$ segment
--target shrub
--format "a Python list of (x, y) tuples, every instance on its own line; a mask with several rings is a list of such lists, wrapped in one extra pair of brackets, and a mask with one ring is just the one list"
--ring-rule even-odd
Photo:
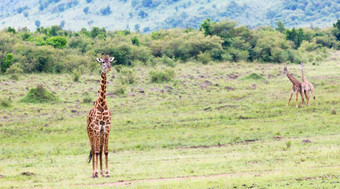
[(59, 102), (59, 101), (58, 97), (54, 95), (54, 94), (47, 90), (42, 86), (38, 86), (38, 87), (31, 89), (30, 90), (26, 95), (21, 101), (21, 102), (30, 103), (40, 103)]
[(127, 68), (123, 69), (120, 72), (121, 74), (119, 79), (122, 84), (132, 84), (136, 82), (136, 78), (134, 72), (130, 69), (125, 69)]
[(64, 49), (66, 47), (67, 43), (67, 39), (65, 37), (55, 36), (57, 37), (52, 37), (46, 40), (46, 43), (49, 45), (53, 46), (55, 48)]
[(165, 64), (167, 66), (171, 67), (175, 67), (176, 65), (176, 61), (174, 59), (170, 58), (165, 55), (163, 55), (161, 60), (163, 64)]
[(205, 52), (206, 53), (202, 53), (197, 56), (197, 60), (201, 62), (203, 64), (207, 64), (211, 61), (211, 57), (209, 53)]
[(4, 99), (0, 98), (0, 106), (4, 108), (7, 108), (12, 106), (11, 102), (12, 104), (12, 101), (10, 97), (6, 99)]
[(72, 78), (72, 80), (75, 82), (79, 82), (81, 74), (81, 70), (79, 69), (73, 69), (72, 74), (71, 72)]
[(241, 79), (244, 80), (249, 80), (262, 81), (265, 79), (260, 75), (256, 73), (252, 73), (247, 76)]
[(0, 66), (2, 72), (6, 72), (7, 69), (12, 65), (13, 59), (13, 55), (12, 53), (8, 53), (5, 58), (0, 62), (2, 62)]
[(21, 67), (20, 63), (16, 63), (12, 65), (6, 70), (7, 75), (8, 74), (14, 74), (23, 73), (23, 69)]
[(92, 103), (93, 101), (91, 97), (87, 96), (83, 98), (83, 103)]
[(150, 71), (149, 74), (151, 82), (156, 83), (166, 82), (170, 81), (175, 77), (175, 73), (173, 69), (167, 68), (164, 70), (159, 70), (161, 69)]
[(125, 94), (126, 90), (126, 85), (125, 85), (120, 82), (117, 82), (117, 80), (114, 84), (113, 89), (113, 93), (117, 95), (121, 95)]

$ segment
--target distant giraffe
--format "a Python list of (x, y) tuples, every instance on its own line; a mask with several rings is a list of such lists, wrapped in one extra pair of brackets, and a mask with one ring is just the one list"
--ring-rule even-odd
[(301, 86), (301, 82), (297, 80), (297, 79), (290, 75), (286, 66), (284, 68), (284, 72), (292, 83), (293, 84), (292, 88), (291, 95), (288, 102), (286, 106), (288, 107), (294, 93), (295, 91), (296, 95), (296, 108), (298, 108), (298, 93), (300, 93), (302, 99), (302, 103), (304, 103), (304, 99)]
[[(98, 58), (97, 57), (97, 61), (101, 63), (102, 68), (101, 77), (101, 86), (99, 92), (98, 98), (94, 103), (94, 107), (89, 111), (87, 118), (87, 132), (89, 137), (91, 148), (89, 159), (89, 163), (92, 158), (92, 177), (94, 178), (98, 177), (98, 156), (100, 159), (100, 170), (102, 176), (109, 177), (108, 164), (108, 142), (110, 130), (111, 120), (111, 114), (106, 101), (106, 72), (111, 69), (111, 62), (115, 59), (109, 57), (108, 53), (106, 57), (103, 52), (102, 59)], [(106, 171), (104, 176), (102, 165), (102, 160), (103, 146), (104, 148)]]
[(304, 93), (307, 100), (307, 106), (309, 106), (309, 101), (310, 95), (309, 97), (309, 92), (312, 92), (313, 97), (315, 105), (316, 105), (314, 90), (314, 88), (312, 84), (306, 79), (304, 72), (304, 64), (303, 62), (299, 65), (301, 65), (302, 77), (302, 84), (301, 82), (302, 92)]

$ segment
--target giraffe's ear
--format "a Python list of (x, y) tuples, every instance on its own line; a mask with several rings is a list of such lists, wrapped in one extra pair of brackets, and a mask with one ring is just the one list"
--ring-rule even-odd
[(112, 62), (115, 58), (114, 57), (110, 57), (109, 61)]
[(100, 63), (104, 62), (103, 61), (103, 60), (99, 58), (95, 59)]

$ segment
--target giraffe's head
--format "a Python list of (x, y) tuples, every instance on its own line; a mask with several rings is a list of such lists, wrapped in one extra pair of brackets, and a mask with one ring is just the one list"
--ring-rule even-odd
[(288, 74), (288, 69), (286, 65), (284, 68), (284, 72), (287, 76)]
[(107, 72), (108, 69), (110, 72), (111, 68), (111, 63), (114, 59), (114, 57), (110, 57), (108, 52), (106, 56), (105, 56), (103, 52), (102, 54), (102, 58), (97, 58), (97, 60), (100, 64), (101, 63), (102, 68), (102, 72)]
[(300, 65), (302, 69), (304, 66), (304, 62), (300, 62), (302, 63)]

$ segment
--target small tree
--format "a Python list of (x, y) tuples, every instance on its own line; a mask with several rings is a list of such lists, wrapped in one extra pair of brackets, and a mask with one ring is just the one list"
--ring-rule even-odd
[(35, 23), (36, 27), (38, 27), (39, 28), (41, 24), (42, 23), (38, 20), (36, 20)]
[(8, 53), (5, 58), (1, 61), (1, 70), (2, 72), (6, 72), (7, 69), (12, 65), (13, 61), (13, 55), (12, 53)]
[(62, 49), (66, 47), (67, 43), (67, 39), (65, 37), (57, 36), (56, 37), (52, 37), (46, 40), (46, 43), (49, 45), (54, 46), (52, 47), (57, 48)]
[(276, 30), (277, 30), (281, 33), (283, 33), (285, 31), (284, 24), (280, 21), (277, 22), (277, 26)]
[(139, 40), (137, 36), (134, 36), (131, 40), (132, 44), (136, 46), (139, 46), (140, 44)]
[(203, 23), (199, 26), (199, 30), (202, 31), (203, 29), (204, 34), (207, 35), (211, 35), (211, 22), (210, 18), (207, 18), (207, 19), (203, 21)]
[(335, 24), (333, 24), (334, 29), (333, 30), (334, 37), (335, 36), (339, 42), (340, 40), (340, 20), (339, 18)]

